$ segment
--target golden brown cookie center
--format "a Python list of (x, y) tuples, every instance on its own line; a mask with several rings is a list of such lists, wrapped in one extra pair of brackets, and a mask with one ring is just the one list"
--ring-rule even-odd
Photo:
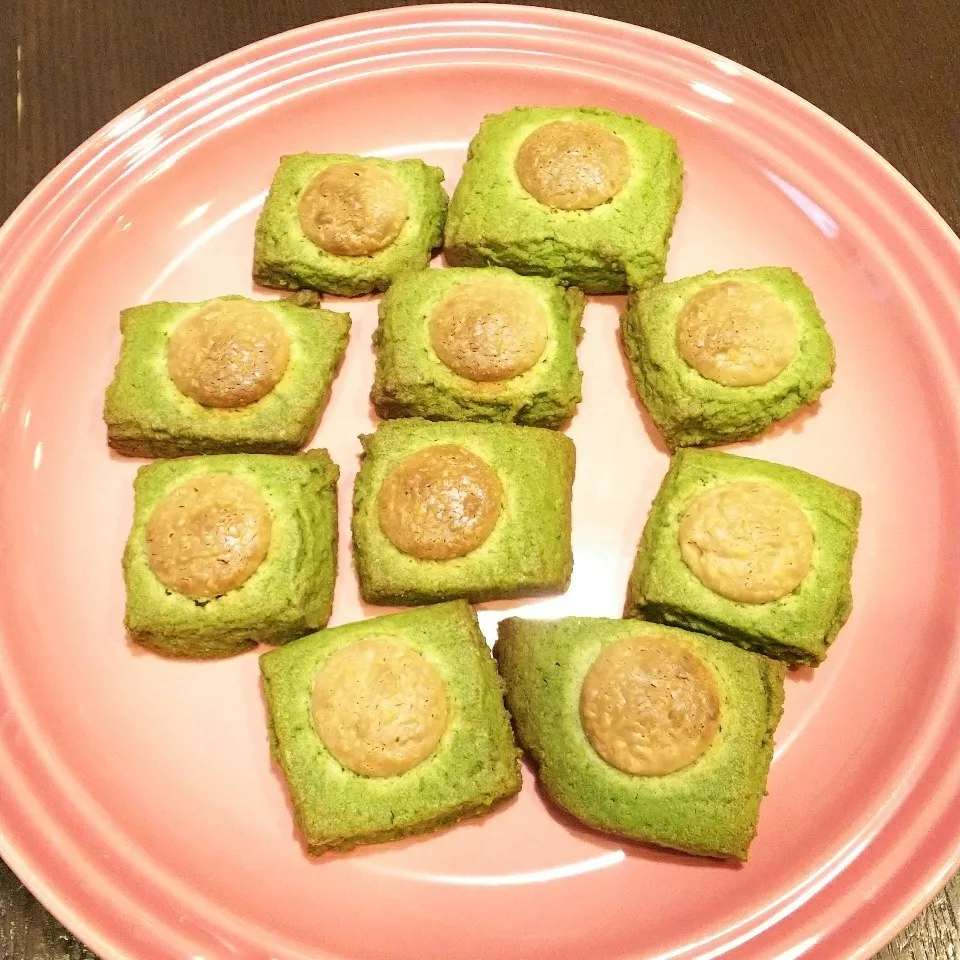
[(178, 324), (169, 339), (167, 356), (169, 374), (178, 390), (204, 406), (220, 408), (240, 408), (256, 402), (273, 390), (287, 369), (290, 353), (289, 337), (283, 326), (265, 306), (247, 301), (218, 300), (210, 303)]
[(464, 556), (485, 542), (495, 527), (501, 508), (502, 490), (498, 475), (488, 463), (461, 446), (449, 444), (426, 447), (402, 460), (385, 479), (378, 494), (378, 511), (380, 527), (387, 538), (402, 552), (419, 559), (446, 560)]
[(392, 172), (368, 162), (350, 161), (329, 166), (317, 175), (304, 190), (299, 203), (299, 221), (304, 234), (315, 244), (328, 253), (345, 256), (360, 256), (373, 254), (387, 247), (395, 241), (408, 217), (408, 201), (402, 185)]
[(449, 711), (444, 684), (438, 672), (421, 654), (390, 638), (378, 637), (352, 643), (333, 654), (319, 672), (314, 682), (312, 704), (315, 729), (326, 748), (341, 765), (357, 774), (370, 777), (386, 777), (408, 772), (433, 754), (446, 729)]
[(253, 485), (234, 476), (223, 474), (208, 474), (188, 480), (168, 494), (152, 511), (146, 526), (147, 558), (152, 572), (167, 588), (197, 599), (208, 599), (222, 595), (240, 586), (255, 573), (268, 552), (272, 525), (270, 513), (262, 497)]
[(688, 507), (679, 527), (679, 542), (681, 554), (689, 569), (710, 589), (726, 598), (744, 603), (761, 604), (777, 600), (793, 592), (809, 573), (815, 543), (809, 519), (791, 495), (776, 485), (764, 482), (742, 481), (715, 487), (697, 496)]
[(515, 163), (516, 173), (524, 189), (539, 202), (551, 208), (563, 210), (581, 210), (595, 208), (616, 196), (628, 181), (630, 174), (630, 159), (626, 145), (620, 137), (594, 121), (553, 121), (540, 126), (524, 140), (519, 149)]
[(780, 298), (758, 283), (721, 282), (702, 289), (686, 304), (680, 315), (677, 334), (677, 346), (681, 357), (704, 377), (726, 386), (747, 386), (767, 383), (783, 371), (795, 357), (798, 343), (797, 321), (790, 309)]
[(459, 283), (441, 301), (430, 316), (430, 342), (439, 359), (456, 374), (474, 382), (502, 382), (526, 372), (540, 359), (547, 345), (548, 329), (546, 313), (540, 301), (519, 282), (503, 279)]
[(643, 776), (668, 774), (690, 765), (707, 750), (719, 730), (721, 698), (716, 679), (710, 669), (693, 653), (678, 643), (651, 636), (637, 636), (617, 641), (604, 649), (591, 666), (582, 685), (580, 704), (581, 718), (586, 736), (601, 758), (623, 772)]

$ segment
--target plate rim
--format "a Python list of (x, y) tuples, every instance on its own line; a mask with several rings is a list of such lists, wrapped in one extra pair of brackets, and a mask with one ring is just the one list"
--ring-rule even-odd
[[(727, 57), (677, 37), (613, 19), (564, 10), (497, 3), (419, 4), (365, 12), (311, 23), (255, 41), (190, 70), (127, 108), (79, 145), (40, 181), (0, 227), (0, 267), (22, 255), (16, 243), (47, 206), (112, 151), (144, 134), (167, 108), (174, 119), (189, 94), (245, 65), (253, 76), (271, 54), (286, 55), (309, 44), (311, 36), (322, 33), (344, 40), (374, 26), (409, 24), (490, 25), (494, 20), (509, 17), (513, 25), (533, 28), (554, 25), (585, 34), (614, 27), (649, 53), (652, 46), (670, 49), (682, 59), (703, 66), (720, 61), (737, 69), (737, 76), (841, 139), (876, 170), (884, 184), (894, 183), (915, 213), (921, 214), (922, 230), (935, 230), (947, 253), (960, 263), (960, 240), (930, 202), (896, 168), (848, 128), (794, 92)], [(891, 906), (876, 910), (850, 956), (866, 956), (887, 942), (929, 903), (960, 865), (960, 830), (954, 830), (953, 842), (931, 852), (920, 875), (903, 881), (913, 892), (895, 898)], [(5, 834), (5, 805), (0, 801), (0, 855), (44, 907), (100, 954), (123, 955), (123, 948), (70, 904), (68, 891), (64, 892)], [(9, 364), (16, 355), (16, 337), (7, 338), (9, 324), (0, 326), (0, 391), (5, 385)], [(845, 914), (829, 932), (834, 939), (858, 916), (856, 911)], [(947, 801), (960, 810), (960, 788)], [(898, 874), (885, 872), (881, 882), (888, 886)], [(0, 302), (8, 282), (0, 279)], [(802, 954), (788, 951), (790, 958)]]

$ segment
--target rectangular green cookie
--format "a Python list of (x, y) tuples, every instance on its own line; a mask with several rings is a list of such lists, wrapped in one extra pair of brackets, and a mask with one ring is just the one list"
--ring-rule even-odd
[[(626, 292), (628, 268), (635, 286), (657, 283), (663, 277), (669, 240), (682, 192), (682, 166), (673, 136), (640, 119), (594, 107), (518, 107), (504, 113), (487, 116), (471, 142), (462, 175), (452, 198), (445, 232), (445, 253), (449, 264), (460, 266), (500, 265), (522, 273), (552, 277), (590, 293)], [(525, 139), (541, 125), (555, 121), (593, 121), (621, 138), (627, 149), (631, 170), (627, 182), (613, 198), (589, 210), (556, 210), (541, 203), (523, 188), (515, 170), (516, 155)]]
[[(611, 834), (699, 855), (746, 860), (754, 836), (774, 747), (773, 736), (782, 713), (784, 694), (784, 666), (703, 635), (648, 623), (575, 617), (554, 621), (534, 621), (512, 618), (500, 622), (495, 654), (506, 688), (506, 697), (521, 748), (533, 759), (541, 785), (555, 802), (585, 824)], [(618, 769), (599, 756), (583, 730), (579, 702), (585, 677), (601, 651), (626, 638), (649, 638), (680, 646), (703, 662), (717, 682), (721, 704), (719, 730), (703, 754), (685, 767), (659, 775), (631, 774)]]
[[(399, 273), (426, 268), (434, 249), (440, 246), (448, 199), (442, 188), (443, 171), (418, 159), (394, 160), (339, 154), (302, 153), (282, 157), (256, 226), (254, 244), (253, 279), (259, 284), (269, 287), (295, 290), (304, 288), (347, 296), (355, 296), (387, 288)], [(314, 177), (333, 164), (362, 161), (392, 172), (404, 188), (408, 204), (408, 217), (395, 240), (387, 247), (371, 255), (347, 256), (329, 253), (309, 240), (300, 226), (298, 206), (301, 195)]]
[[(520, 791), (519, 752), (515, 746), (495, 664), (468, 603), (454, 602), (331, 628), (263, 655), (260, 660), (262, 683), (267, 706), (271, 748), (287, 782), (297, 825), (310, 854), (385, 841), (441, 829), (462, 819), (484, 813)], [(401, 644), (421, 655), (440, 674), (447, 700), (449, 722), (434, 751), (414, 768), (388, 776), (363, 776), (345, 767), (332, 755), (317, 732), (312, 710), (313, 681), (332, 655), (353, 643), (374, 638)]]
[[(862, 504), (857, 493), (797, 469), (715, 451), (685, 449), (676, 454), (652, 505), (628, 587), (625, 615), (699, 631), (791, 664), (819, 665), (852, 609), (851, 574)], [(772, 484), (791, 497), (807, 519), (813, 534), (814, 548), (809, 571), (794, 591), (779, 599), (761, 603), (735, 601), (713, 591), (694, 574), (682, 557), (679, 541), (679, 528), (690, 503), (706, 490), (741, 481)]]
[[(291, 301), (255, 302), (267, 308), (286, 330), (290, 346), (289, 362), (282, 378), (267, 395), (243, 408), (227, 409), (204, 406), (180, 391), (170, 377), (167, 364), (167, 344), (176, 326), (208, 305), (214, 300), (197, 303), (156, 302), (126, 309), (121, 314), (122, 343), (119, 361), (105, 397), (104, 416), (110, 446), (122, 454), (140, 457), (169, 457), (207, 453), (293, 453), (309, 441), (324, 408), (344, 354), (351, 322), (349, 314), (301, 306)], [(216, 300), (233, 301), (247, 298), (227, 295)]]
[[(220, 658), (243, 652), (260, 643), (281, 644), (325, 626), (331, 610), (337, 560), (337, 510), (336, 487), (339, 471), (324, 449), (291, 456), (231, 454), (156, 461), (139, 469), (134, 484), (134, 519), (123, 557), (126, 592), (125, 624), (133, 641), (164, 656), (187, 658)], [(250, 483), (265, 501), (272, 521), (268, 553), (251, 577), (234, 589), (211, 600), (198, 600), (167, 588), (154, 574), (148, 562), (146, 528), (153, 509), (170, 493), (192, 479), (209, 474), (228, 474)]]
[[(386, 419), (405, 417), (486, 422), (513, 422), (531, 426), (556, 427), (572, 416), (580, 399), (581, 375), (575, 354), (580, 337), (584, 297), (577, 289), (565, 290), (554, 281), (537, 277), (523, 277), (504, 269), (449, 268), (408, 274), (398, 279), (380, 301), (378, 328), (374, 336), (376, 368), (372, 399), (379, 416)], [(444, 364), (432, 346), (430, 328), (434, 308), (459, 284), (481, 285), (489, 282), (517, 284), (541, 303), (547, 322), (547, 345), (539, 359), (527, 371), (500, 382), (476, 382), (458, 374)]]
[[(385, 421), (373, 435), (360, 437), (365, 450), (354, 489), (352, 526), (354, 555), (362, 598), (369, 603), (411, 605), (463, 597), (475, 601), (533, 595), (565, 589), (572, 573), (571, 524), (571, 500), (576, 448), (564, 434), (532, 427), (449, 422), (435, 423), (420, 419)], [(398, 550), (382, 531), (378, 517), (377, 498), (382, 482), (401, 461), (430, 445), (460, 445), (495, 469), (503, 489), (503, 506), (490, 536), (466, 556), (441, 561), (415, 558)]]
[[(639, 398), (644, 403), (671, 448), (721, 444), (758, 435), (805, 404), (813, 403), (832, 382), (834, 366), (834, 347), (810, 290), (792, 269), (775, 267), (760, 267), (699, 275), (632, 293), (621, 321), (621, 336)], [(757, 385), (725, 385), (702, 375), (682, 357), (678, 349), (678, 326), (683, 310), (695, 295), (716, 284), (756, 284), (765, 288), (789, 308), (797, 323), (797, 346), (793, 359), (773, 378)]]

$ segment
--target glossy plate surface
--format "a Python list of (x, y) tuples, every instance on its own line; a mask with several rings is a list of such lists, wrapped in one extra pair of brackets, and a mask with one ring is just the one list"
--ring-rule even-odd
[[(721, 57), (633, 27), (541, 9), (472, 6), (405, 9), (316, 25), (243, 49), (176, 82), (123, 114), (51, 173), (0, 232), (0, 853), (53, 911), (105, 958), (365, 958), (703, 958), (867, 957), (918, 911), (960, 861), (960, 644), (957, 631), (960, 527), (960, 245), (916, 192), (851, 134), (802, 101)], [(669, 277), (742, 266), (790, 264), (809, 280), (838, 346), (837, 379), (819, 407), (742, 450), (807, 469), (862, 492), (865, 515), (855, 573), (855, 612), (823, 668), (791, 675), (778, 749), (750, 863), (741, 869), (648, 850), (590, 834), (546, 808), (528, 771), (520, 798), (493, 816), (430, 838), (308, 862), (295, 838), (282, 784), (269, 760), (255, 654), (214, 664), (170, 663), (132, 649), (123, 637), (120, 556), (131, 513), (133, 463), (109, 454), (99, 411), (119, 345), (118, 311), (131, 303), (249, 292), (253, 224), (279, 155), (304, 150), (419, 156), (444, 166), (451, 189), (480, 117), (519, 104), (596, 104), (644, 116), (676, 133), (687, 167), (686, 191), (669, 260)], [(480, 616), (489, 637), (508, 608), (530, 615), (618, 615), (638, 535), (667, 460), (633, 401), (615, 336), (620, 297), (591, 302), (581, 352), (585, 400), (569, 431), (578, 445), (574, 582), (566, 595), (538, 602), (487, 605)], [(314, 443), (328, 447), (341, 467), (341, 563), (334, 623), (376, 614), (358, 601), (346, 533), (359, 433), (369, 431), (374, 300), (349, 305), (356, 321), (344, 368)]]

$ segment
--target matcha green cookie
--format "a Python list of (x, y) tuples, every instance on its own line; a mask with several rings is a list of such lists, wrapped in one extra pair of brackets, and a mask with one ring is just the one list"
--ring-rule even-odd
[(330, 614), (336, 569), (336, 484), (339, 471), (324, 450), (292, 456), (233, 454), (159, 461), (139, 469), (135, 482), (134, 520), (123, 558), (126, 589), (126, 626), (134, 642), (170, 657), (220, 658), (247, 650), (260, 642), (283, 643), (324, 626)]
[(627, 591), (626, 615), (700, 631), (791, 664), (819, 665), (852, 609), (851, 572), (861, 508), (859, 494), (796, 469), (714, 451), (684, 450), (676, 454), (651, 508)]
[(773, 735), (782, 713), (784, 666), (703, 635), (648, 623), (586, 618), (540, 621), (511, 618), (501, 622), (495, 652), (518, 739), (535, 764), (541, 785), (560, 806), (591, 827), (616, 835), (700, 855), (746, 860), (754, 835), (773, 750)]
[(590, 293), (614, 293), (626, 291), (628, 269), (635, 285), (647, 285), (662, 280), (669, 239), (682, 192), (682, 166), (673, 136), (639, 119), (596, 108), (522, 107), (486, 117), (469, 147), (468, 158), (451, 201), (445, 236), (445, 255), (450, 264), (460, 266), (499, 265), (521, 273), (552, 277)]
[(354, 555), (362, 598), (371, 603), (410, 605), (462, 597), (474, 601), (532, 595), (566, 589), (572, 570), (571, 531), (571, 497), (575, 455), (574, 445), (565, 435), (539, 428), (408, 419), (387, 421), (373, 435), (362, 437), (364, 453), (354, 490), (352, 530)]
[(282, 158), (255, 229), (253, 278), (259, 285), (284, 289), (311, 289), (350, 297), (387, 288), (399, 273), (427, 267), (433, 249), (440, 245), (448, 198), (441, 187), (443, 172), (418, 160), (390, 160), (349, 155), (304, 153)]
[(508, 422), (555, 428), (573, 414), (580, 399), (581, 376), (576, 356), (584, 298), (576, 289), (563, 290), (555, 281), (537, 277), (523, 277), (504, 269), (448, 269), (408, 274), (398, 279), (380, 302), (380, 321), (374, 340), (377, 359), (372, 398), (378, 414), (384, 418), (419, 416), (427, 419)]
[(622, 339), (638, 394), (671, 447), (713, 445), (756, 436), (803, 405), (813, 403), (833, 381), (834, 347), (809, 289), (795, 272), (786, 268), (764, 267), (704, 274), (632, 293), (621, 321)]
[(110, 446), (122, 454), (143, 457), (167, 457), (203, 453), (292, 453), (307, 443), (322, 412), (346, 347), (350, 321), (348, 314), (300, 306), (290, 301), (261, 302), (234, 295), (197, 303), (156, 302), (124, 310), (121, 315), (121, 356), (106, 394), (104, 414)]
[(495, 664), (469, 605), (460, 601), (328, 629), (260, 657), (263, 688), (268, 708), (272, 752), (286, 777), (297, 824), (311, 854), (438, 830), (464, 818), (483, 814), (521, 789), (518, 758)]

